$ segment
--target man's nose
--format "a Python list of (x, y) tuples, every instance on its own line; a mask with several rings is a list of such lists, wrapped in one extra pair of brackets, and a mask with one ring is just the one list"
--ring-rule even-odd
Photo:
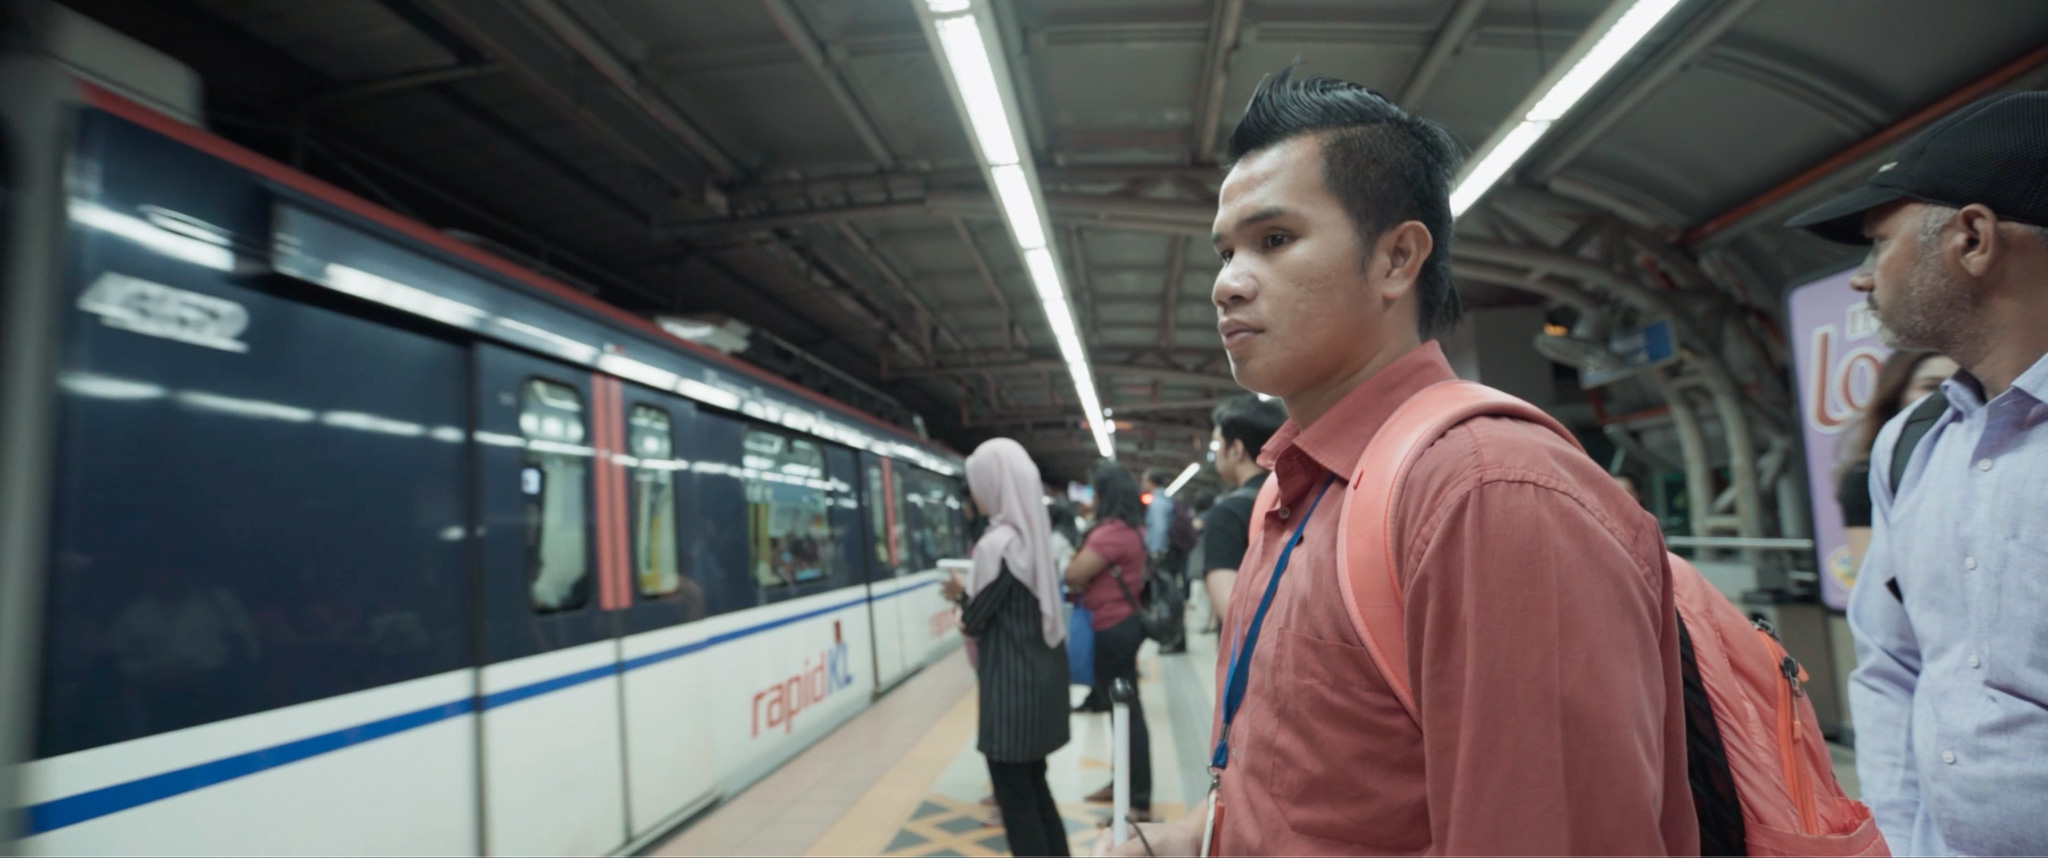
[(1854, 271), (1848, 282), (1849, 287), (1856, 291), (1866, 293), (1873, 291), (1875, 285), (1874, 266), (1867, 262)]
[(1226, 310), (1230, 307), (1250, 301), (1256, 293), (1255, 280), (1239, 265), (1228, 263), (1219, 272), (1212, 288), (1212, 302), (1220, 309)]

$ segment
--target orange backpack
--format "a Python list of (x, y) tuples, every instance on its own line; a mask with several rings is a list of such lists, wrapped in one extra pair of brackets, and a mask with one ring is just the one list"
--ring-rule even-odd
[[(1865, 805), (1845, 796), (1835, 779), (1812, 705), (1799, 686), (1808, 677), (1764, 622), (1751, 622), (1682, 558), (1668, 554), (1679, 616), (1689, 767), (1704, 854), (1878, 856), (1890, 854)], [(1450, 381), (1431, 386), (1404, 403), (1374, 437), (1350, 478), (1341, 509), (1338, 582), (1355, 629), (1404, 709), (1420, 723), (1409, 680), (1399, 573), (1391, 551), (1394, 501), (1418, 455), (1453, 426), (1478, 416), (1501, 416), (1532, 422), (1579, 446), (1568, 430), (1532, 404), (1474, 382)], [(1256, 523), (1277, 500), (1277, 482), (1267, 481), (1251, 518)]]

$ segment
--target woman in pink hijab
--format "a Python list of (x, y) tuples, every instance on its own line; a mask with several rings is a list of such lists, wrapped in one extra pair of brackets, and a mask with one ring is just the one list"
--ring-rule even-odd
[(1012, 854), (1019, 855), (1069, 855), (1066, 831), (1046, 780), (1046, 757), (1069, 741), (1065, 611), (1061, 602), (1060, 575), (1051, 555), (1051, 531), (1038, 469), (1020, 444), (1011, 439), (997, 438), (981, 444), (966, 460), (967, 479), (972, 499), (990, 524), (972, 551), (973, 568), (969, 581), (947, 580), (945, 594), (962, 605), (964, 631), (978, 641), (979, 717), (978, 749), (985, 755)]

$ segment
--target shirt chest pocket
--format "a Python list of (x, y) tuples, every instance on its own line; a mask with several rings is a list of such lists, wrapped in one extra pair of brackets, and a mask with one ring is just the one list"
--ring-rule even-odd
[(2048, 549), (2029, 543), (2024, 536), (2004, 539), (1995, 567), (1985, 571), (1996, 578), (1991, 590), (1997, 593), (1995, 617), (1990, 636), (1981, 643), (1987, 675), (1986, 680), (1991, 687), (2041, 706), (2048, 706)]
[(1275, 792), (1289, 828), (1300, 833), (1388, 851), (1421, 850), (1430, 842), (1420, 734), (1376, 670), (1366, 649), (1281, 629), (1277, 637), (1279, 669), (1286, 680), (1277, 728), (1270, 750)]

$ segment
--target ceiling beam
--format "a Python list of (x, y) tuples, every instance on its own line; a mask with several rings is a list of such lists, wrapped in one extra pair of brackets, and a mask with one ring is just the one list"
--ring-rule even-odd
[[(1168, 383), (1227, 390), (1239, 388), (1233, 378), (1172, 368), (1097, 362), (1093, 368), (1100, 375), (1140, 378)], [(959, 375), (1037, 373), (1065, 369), (1065, 364), (1056, 360), (1026, 360), (1000, 363), (910, 368), (889, 368), (888, 376), (904, 378), (947, 377)]]
[(1397, 102), (1412, 111), (1417, 109), (1438, 75), (1463, 47), (1468, 37), (1472, 35), (1481, 15), (1488, 4), (1487, 0), (1459, 0), (1433, 38), (1423, 57), (1411, 74)]
[(1845, 176), (1866, 177), (1886, 155), (1890, 147), (1943, 116), (1990, 93), (2013, 88), (2039, 88), (2046, 76), (2035, 73), (2048, 65), (2048, 43), (2029, 50), (1981, 77), (1852, 145), (1803, 170), (1758, 195), (1690, 229), (1677, 243), (1688, 247), (1718, 234), (1738, 235), (1757, 224), (1778, 220), (1830, 193), (1840, 192), (1830, 181)]
[(1000, 287), (970, 228), (963, 219), (955, 217), (952, 221), (955, 231), (968, 251), (975, 268), (991, 297), (995, 301), (1003, 316), (1003, 340), (1006, 345), (1022, 345), (1024, 338), (1016, 320), (1010, 304)]
[(1643, 63), (1620, 78), (1624, 80), (1619, 89), (1592, 105), (1590, 110), (1571, 123), (1565, 134), (1542, 148), (1541, 157), (1531, 162), (1524, 174), (1538, 184), (1547, 183), (1587, 150), (1608, 136), (1615, 126), (1687, 68), (1756, 5), (1760, 0), (1719, 0), (1719, 5), (1697, 16), (1690, 26)]
[[(693, 198), (700, 194), (706, 166), (718, 173), (737, 173), (736, 166), (699, 134), (695, 139), (707, 145), (694, 154), (691, 146), (678, 146), (678, 136), (646, 111), (647, 96), (635, 92), (634, 84), (616, 85), (602, 97), (590, 92), (586, 63), (608, 63), (616, 70), (626, 67), (548, 0), (417, 0), (452, 30), (527, 83), (529, 88), (599, 139), (604, 140), (681, 193)], [(543, 9), (545, 14), (528, 15), (505, 4), (515, 2), (524, 9)], [(564, 56), (560, 45), (565, 41), (584, 63)]]
[(1701, 66), (1748, 79), (1777, 90), (1830, 117), (1860, 138), (1879, 128), (1892, 113), (1855, 88), (1792, 57), (1782, 56), (1783, 51), (1724, 41), (1711, 49)]
[(1120, 417), (1124, 415), (1177, 412), (1209, 412), (1226, 401), (1231, 397), (1213, 397), (1189, 400), (1175, 400), (1152, 403), (1141, 403), (1124, 406), (1118, 406), (1111, 409), (1113, 417)]
[(1169, 346), (1174, 343), (1175, 328), (1186, 249), (1187, 236), (1177, 234), (1169, 242), (1169, 256), (1160, 315), (1158, 345)]
[[(922, 200), (860, 205), (672, 225), (659, 232), (677, 237), (695, 237), (882, 218), (928, 216), (986, 218), (1000, 217), (993, 200), (984, 192), (929, 193)], [(1044, 197), (1049, 214), (1057, 221), (1207, 238), (1213, 222), (1214, 206), (1196, 202), (1067, 194), (1049, 194)]]
[(963, 347), (963, 342), (949, 324), (933, 313), (925, 301), (911, 287), (904, 277), (880, 255), (852, 223), (843, 221), (838, 225), (841, 235), (883, 279), (903, 297), (913, 309), (927, 353), (933, 350), (929, 331), (935, 324), (946, 339), (956, 348)]
[(1202, 74), (1198, 81), (1194, 113), (1193, 157), (1197, 163), (1206, 163), (1220, 160), (1216, 152), (1218, 131), (1221, 122), (1222, 104), (1227, 85), (1229, 62), (1236, 49), (1246, 0), (1215, 0), (1209, 32)]
[(1085, 340), (1091, 351), (1099, 346), (1099, 335), (1096, 330), (1097, 312), (1094, 287), (1090, 279), (1091, 274), (1085, 238), (1082, 230), (1069, 226), (1066, 245), (1069, 249), (1075, 285), (1073, 292), (1079, 306), (1080, 317), (1077, 321)]
[(453, 65), (422, 69), (374, 79), (342, 84), (311, 99), (309, 104), (319, 107), (431, 85), (449, 83), (497, 74), (504, 69), (499, 63), (487, 61), (473, 64), (458, 63)]
[(877, 129), (849, 87), (845, 78), (820, 45), (790, 0), (762, 0), (764, 8), (788, 41), (797, 51), (805, 63), (824, 85), (831, 97), (870, 153), (883, 168), (892, 169), (897, 162)]

